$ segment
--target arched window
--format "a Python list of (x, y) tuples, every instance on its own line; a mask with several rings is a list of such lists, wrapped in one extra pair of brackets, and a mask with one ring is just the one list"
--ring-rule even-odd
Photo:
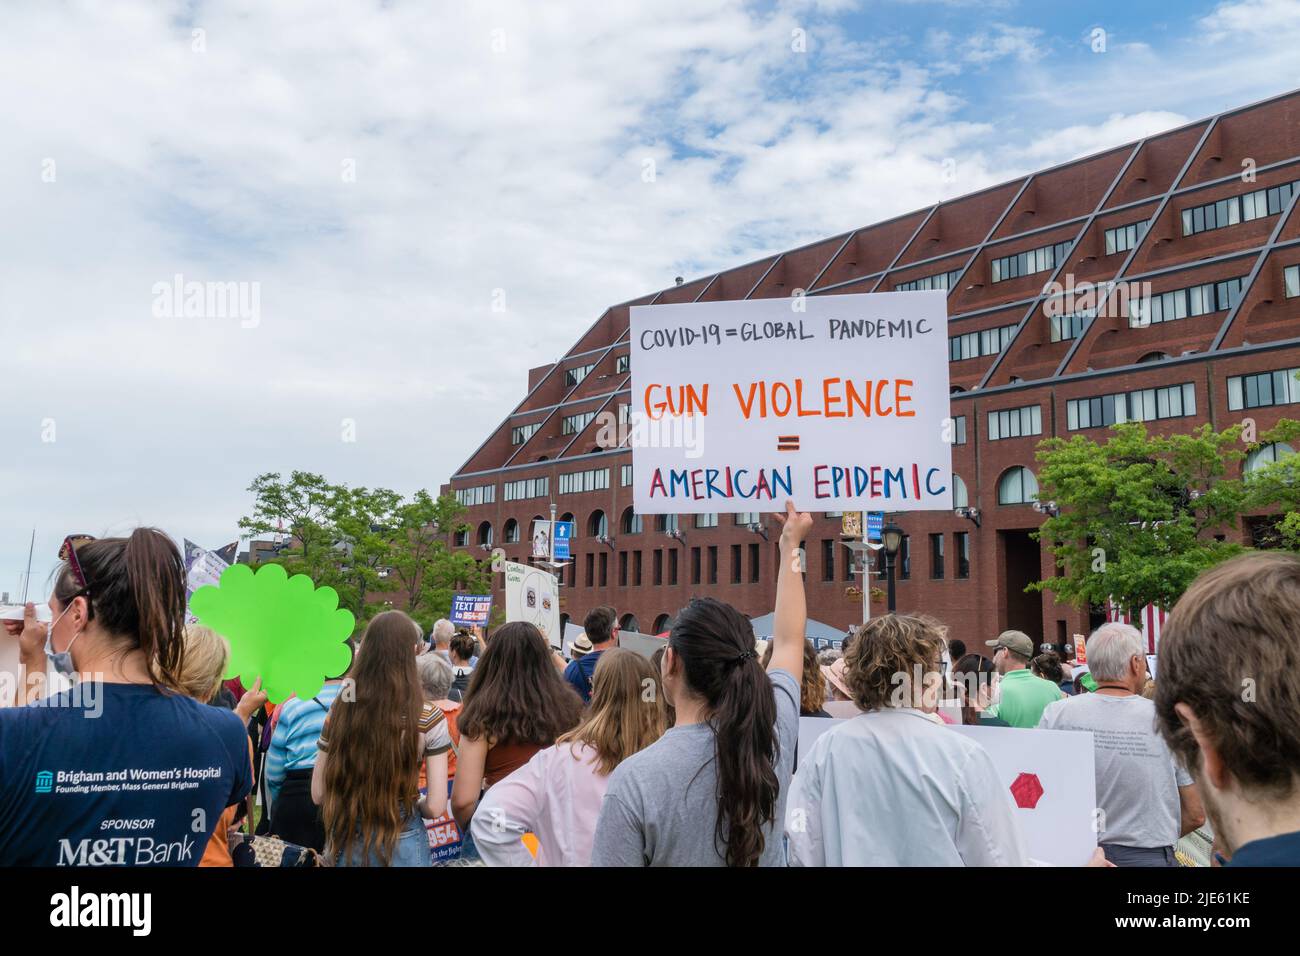
[(628, 613), (621, 617), (619, 624), (621, 630), (630, 632), (639, 633), (640, 629), (638, 620), (635, 615)]
[(1166, 353), (1162, 351), (1153, 351), (1145, 354), (1137, 360), (1137, 364), (1149, 364), (1167, 360), (1170, 356)]
[(679, 522), (678, 515), (673, 514), (671, 515), (658, 515), (656, 518), (656, 531), (663, 532), (674, 531), (679, 529)]
[(964, 508), (969, 506), (969, 501), (967, 488), (962, 478), (954, 473), (952, 477), (952, 482), (953, 504), (954, 509), (959, 508)]
[(516, 519), (511, 518), (506, 521), (504, 528), (504, 543), (517, 543), (520, 539), (520, 534), (519, 525)]
[(477, 543), (480, 545), (485, 545), (490, 547), (493, 543), (493, 530), (490, 522), (484, 521), (478, 526), (477, 535)]
[(1287, 443), (1270, 443), (1250, 452), (1245, 461), (1243, 472), (1246, 476), (1252, 474), (1269, 464), (1295, 453), (1293, 448)]
[(608, 533), (608, 526), (605, 514), (602, 510), (596, 510), (589, 516), (588, 525), (588, 535), (593, 538), (605, 537)]
[(950, 389), (950, 394), (956, 394), (965, 392), (965, 389), (960, 386), (952, 386)]
[(558, 520), (565, 522), (573, 522), (575, 518), (574, 514), (570, 512), (566, 512), (560, 516)]
[(670, 615), (666, 614), (660, 614), (655, 620), (653, 631), (655, 635), (661, 634), (671, 629), (673, 621)]
[(639, 534), (643, 532), (643, 520), (642, 516), (634, 512), (633, 508), (629, 507), (623, 511), (620, 524), (621, 533), (626, 535)]
[(548, 455), (542, 455), (535, 459), (536, 462), (543, 462), (549, 460)]
[(1028, 468), (1021, 466), (1013, 466), (1003, 473), (998, 484), (998, 504), (1003, 505), (1023, 504), (1033, 502), (1038, 492), (1038, 486), (1035, 476)]

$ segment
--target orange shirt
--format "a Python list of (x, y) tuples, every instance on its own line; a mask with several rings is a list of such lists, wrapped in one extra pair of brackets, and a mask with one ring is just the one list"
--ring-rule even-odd
[[(239, 806), (233, 805), (224, 810), (199, 862), (199, 867), (233, 867), (233, 860), (229, 849), (228, 834)], [(252, 775), (253, 744), (250, 737), (249, 742), (250, 779)]]

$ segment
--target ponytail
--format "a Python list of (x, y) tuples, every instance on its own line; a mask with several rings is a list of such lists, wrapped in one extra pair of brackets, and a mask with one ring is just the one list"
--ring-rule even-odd
[(779, 756), (779, 740), (775, 732), (776, 708), (772, 686), (755, 653), (752, 625), (738, 610), (722, 602), (709, 598), (693, 600), (681, 613), (670, 634), (669, 645), (682, 662), (685, 679), (691, 690), (705, 699), (709, 709), (709, 723), (715, 733), (718, 803), (714, 842), (729, 866), (756, 866), (765, 849), (765, 831), (774, 821), (780, 785), (774, 768)]
[(137, 619), (135, 631), (139, 647), (144, 653), (153, 682), (173, 688), (179, 687), (184, 658), (185, 578), (183, 559), (172, 541), (156, 529), (137, 528), (130, 535), (124, 549), (127, 580)]
[(56, 577), (55, 596), (64, 604), (82, 594), (88, 599), (90, 619), (97, 620), (110, 637), (125, 644), (128, 650), (142, 650), (147, 668), (154, 685), (179, 689), (184, 660), (185, 578), (183, 558), (171, 539), (156, 529), (136, 528), (128, 538), (95, 539), (77, 547), (77, 557), (87, 581), (84, 592), (66, 563)]

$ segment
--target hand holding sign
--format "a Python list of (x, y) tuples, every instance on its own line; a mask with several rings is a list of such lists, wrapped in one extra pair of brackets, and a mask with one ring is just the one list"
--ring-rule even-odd
[(231, 654), (226, 677), (239, 677), (246, 686), (253, 686), (259, 676), (269, 699), (278, 702), (294, 695), (307, 700), (319, 692), (325, 679), (345, 673), (352, 656), (346, 642), (356, 625), (352, 612), (338, 608), (338, 593), (328, 586), (317, 589), (307, 575), (288, 576), (282, 567), (269, 563), (254, 573), (248, 565), (236, 564), (223, 571), (219, 585), (201, 587), (192, 596), (191, 609), (199, 621), (230, 640)]

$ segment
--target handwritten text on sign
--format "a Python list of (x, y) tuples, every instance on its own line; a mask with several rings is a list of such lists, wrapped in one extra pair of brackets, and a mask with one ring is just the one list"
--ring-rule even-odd
[(630, 309), (634, 485), (634, 505), (638, 514), (744, 512), (779, 509), (789, 497), (802, 509), (903, 511), (952, 508), (946, 294), (941, 290), (643, 306)]

